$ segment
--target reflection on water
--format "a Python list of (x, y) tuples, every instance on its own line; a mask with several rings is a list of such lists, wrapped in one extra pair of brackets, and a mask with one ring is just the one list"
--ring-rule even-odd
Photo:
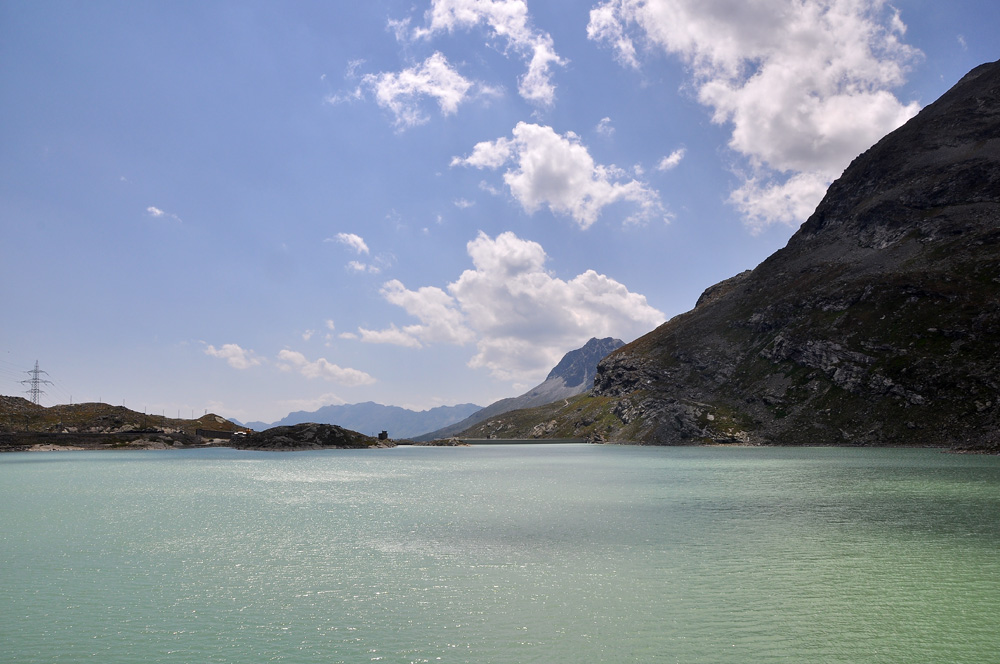
[(78, 661), (96, 656), (105, 662), (361, 662), (570, 662), (984, 662), (1000, 650), (993, 619), (1000, 609), (1000, 459), (915, 450), (726, 448), (650, 448), (559, 445), (264, 454), (226, 450), (68, 454), (0, 457), (0, 549), (6, 568), (0, 582), (0, 647), (12, 662)]

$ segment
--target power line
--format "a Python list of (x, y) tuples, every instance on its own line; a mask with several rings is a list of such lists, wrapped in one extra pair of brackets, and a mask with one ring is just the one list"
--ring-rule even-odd
[(42, 385), (52, 385), (51, 381), (40, 378), (41, 374), (49, 375), (46, 372), (39, 369), (38, 361), (36, 360), (33, 370), (26, 371), (32, 378), (19, 381), (23, 384), (29, 385), (29, 389), (24, 391), (30, 395), (30, 399), (32, 403), (38, 405), (39, 396), (46, 393), (39, 387)]
[(15, 382), (20, 382), (20, 376), (26, 372), (20, 368), (21, 365), (16, 365), (0, 359), (0, 375), (10, 378)]
[(52, 388), (49, 395), (55, 403), (67, 403), (72, 404), (72, 394), (67, 387), (58, 381), (53, 379), (52, 384)]

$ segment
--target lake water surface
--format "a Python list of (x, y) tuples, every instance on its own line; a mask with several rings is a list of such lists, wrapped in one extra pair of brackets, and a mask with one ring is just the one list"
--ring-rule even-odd
[(915, 449), (751, 448), (656, 448), (576, 445), (542, 445), (272, 453), (226, 450), (9, 454), (0, 456), (0, 656), (2, 662), (290, 662), (543, 662), (657, 662), (700, 663), (821, 662), (976, 663), (997, 661), (1000, 644), (1000, 459)]

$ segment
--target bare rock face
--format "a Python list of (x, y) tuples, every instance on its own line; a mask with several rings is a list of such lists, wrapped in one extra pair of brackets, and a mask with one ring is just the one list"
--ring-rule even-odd
[(988, 448), (1000, 445), (1000, 61), (975, 68), (944, 96), (856, 159), (830, 189), (815, 212), (783, 248), (753, 270), (709, 288), (696, 307), (610, 355), (599, 365), (593, 397), (608, 399), (615, 422), (596, 434), (605, 439), (623, 437), (647, 444), (679, 444), (716, 441), (791, 444), (923, 444)]
[(239, 449), (247, 449), (281, 451), (334, 448), (343, 449), (361, 449), (379, 446), (379, 441), (373, 438), (335, 425), (310, 423), (276, 427), (243, 436), (234, 436), (229, 445)]

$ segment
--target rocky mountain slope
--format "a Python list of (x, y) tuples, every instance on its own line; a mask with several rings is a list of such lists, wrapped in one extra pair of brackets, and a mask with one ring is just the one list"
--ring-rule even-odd
[(599, 365), (593, 393), (564, 406), (547, 408), (520, 425), (525, 433), (545, 422), (547, 435), (666, 444), (737, 442), (773, 444), (875, 445), (916, 444), (992, 449), (1000, 448), (1000, 65), (1000, 61), (976, 68), (937, 101), (853, 161), (787, 245), (756, 268), (707, 289), (695, 308), (613, 353)]
[(407, 438), (453, 424), (479, 410), (481, 406), (474, 404), (463, 404), (437, 407), (423, 411), (415, 411), (395, 406), (387, 406), (372, 402), (325, 406), (311, 412), (297, 411), (274, 423), (250, 422), (246, 426), (259, 431), (273, 427), (288, 426), (306, 423), (332, 424), (374, 435), (385, 429), (392, 438)]
[(550, 372), (544, 382), (520, 396), (500, 400), (478, 411), (461, 421), (441, 429), (419, 436), (415, 440), (427, 440), (448, 438), (471, 428), (480, 423), (507, 412), (522, 409), (532, 408), (576, 396), (592, 388), (598, 362), (613, 351), (623, 346), (624, 342), (619, 339), (608, 337), (603, 339), (592, 338), (581, 348), (568, 352)]

